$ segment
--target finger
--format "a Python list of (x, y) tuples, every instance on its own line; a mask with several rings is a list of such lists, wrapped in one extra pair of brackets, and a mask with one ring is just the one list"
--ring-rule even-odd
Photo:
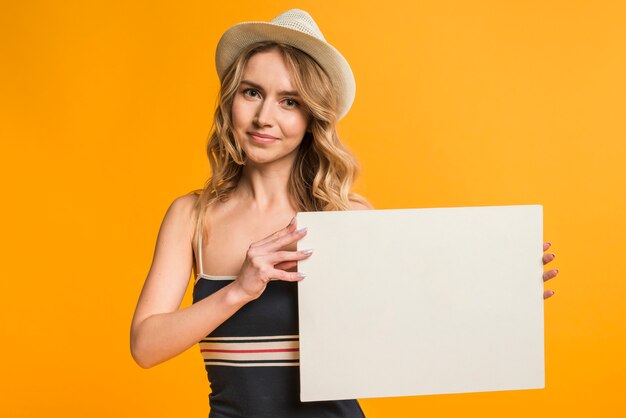
[(543, 294), (543, 298), (544, 300), (549, 298), (555, 294), (555, 291), (553, 290), (545, 290)]
[(303, 280), (307, 276), (300, 272), (287, 272), (280, 270), (275, 270), (270, 275), (271, 279), (274, 279), (284, 281), (294, 282)]
[(275, 239), (274, 241), (268, 242), (263, 246), (263, 251), (266, 251), (268, 253), (277, 251), (289, 244), (293, 243), (299, 240), (304, 237), (307, 233), (307, 228), (302, 228), (284, 235), (283, 235)]
[(276, 264), (274, 267), (275, 269), (284, 270), (286, 271), (290, 269), (298, 266), (298, 265), (297, 261), (286, 261)]
[(252, 243), (250, 247), (255, 247), (263, 245), (267, 243), (275, 240), (280, 237), (290, 233), (294, 231), (297, 225), (295, 216), (288, 225), (284, 228), (280, 230), (275, 232), (259, 241)]
[(295, 261), (302, 260), (306, 258), (310, 257), (313, 252), (312, 248), (307, 250), (295, 251), (279, 251), (271, 254), (267, 256), (268, 261), (275, 265), (281, 262), (288, 261)]
[(296, 218), (294, 217), (288, 225), (284, 228), (278, 231), (277, 231), (265, 238), (250, 245), (256, 247), (261, 246), (267, 243), (275, 240), (294, 231), (296, 227)]
[(545, 265), (554, 260), (555, 259), (555, 255), (554, 253), (550, 253), (548, 254), (544, 254), (542, 258), (543, 264)]
[(557, 276), (558, 274), (558, 270), (550, 270), (543, 273), (543, 280), (544, 282), (553, 278)]
[(551, 246), (552, 244), (549, 242), (545, 242), (543, 245), (543, 250), (544, 252), (548, 250)]

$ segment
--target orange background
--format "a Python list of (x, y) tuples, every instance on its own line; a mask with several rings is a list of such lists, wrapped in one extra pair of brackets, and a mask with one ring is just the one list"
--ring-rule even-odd
[(350, 61), (357, 79), (357, 97), (352, 111), (341, 123), (340, 134), (362, 162), (363, 172), (356, 188), (378, 208), (431, 207), (543, 203), (546, 239), (553, 242), (561, 275), (549, 286), (558, 292), (545, 308), (546, 389), (540, 390), (362, 400), (368, 418), (431, 416), (513, 417), (540, 416), (623, 416), (626, 340), (624, 237), (626, 233), (626, 111), (626, 7), (623, 1), (353, 1), (224, 1), (217, 5), (204, 1), (3, 1), (0, 16), (0, 116), (2, 203), (0, 283), (1, 306), (0, 411), (1, 417), (70, 416), (108, 417), (113, 416), (206, 417), (208, 385), (197, 346), (154, 369), (144, 370), (135, 365), (129, 353), (129, 326), (139, 292), (149, 268), (160, 222), (172, 199), (202, 185), (209, 172), (204, 150), (218, 87), (213, 58), (218, 37), (236, 21), (267, 20), (293, 6), (310, 11), (327, 37)]

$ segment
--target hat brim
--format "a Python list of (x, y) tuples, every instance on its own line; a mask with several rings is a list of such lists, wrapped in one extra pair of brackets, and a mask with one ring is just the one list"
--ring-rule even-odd
[(286, 44), (302, 50), (313, 58), (327, 74), (338, 92), (338, 119), (342, 118), (348, 112), (354, 100), (356, 87), (353, 73), (347, 61), (336, 48), (322, 40), (299, 31), (274, 24), (270, 22), (245, 22), (233, 26), (224, 33), (218, 44), (216, 51), (216, 70), (221, 81), (225, 71), (236, 59), (243, 49), (252, 44), (263, 41), (273, 41)]

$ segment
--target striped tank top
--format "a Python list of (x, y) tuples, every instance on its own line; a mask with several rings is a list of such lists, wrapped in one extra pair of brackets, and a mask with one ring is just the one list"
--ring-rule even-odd
[[(211, 389), (209, 397), (210, 412), (209, 418), (352, 418), (363, 418), (364, 414), (356, 400), (349, 400), (314, 402), (300, 402), (299, 369), (299, 347), (297, 293), (297, 283), (273, 280), (268, 283), (263, 294), (257, 299), (248, 303), (203, 339), (199, 343)], [(197, 274), (193, 290), (193, 304), (231, 283), (236, 278), (229, 276), (211, 276), (203, 273), (202, 260), (202, 234), (198, 232)]]

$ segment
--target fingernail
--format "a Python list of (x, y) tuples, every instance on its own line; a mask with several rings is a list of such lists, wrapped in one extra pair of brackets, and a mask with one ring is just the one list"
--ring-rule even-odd
[(554, 253), (551, 254), (551, 255), (553, 259), (556, 257)]
[(307, 254), (311, 254), (313, 253), (313, 249), (305, 249), (307, 250), (302, 250), (302, 253), (306, 254), (309, 255)]
[(293, 224), (295, 220), (295, 216), (294, 216), (289, 223), (288, 227), (289, 226)]
[(297, 229), (297, 233), (301, 233), (306, 231), (307, 229), (307, 227), (303, 227), (305, 228), (302, 228), (298, 230)]
[(550, 242), (545, 243), (549, 246), (553, 245), (550, 243), (552, 242)]
[(307, 276), (303, 273), (298, 272), (297, 275), (299, 278), (304, 278)]

